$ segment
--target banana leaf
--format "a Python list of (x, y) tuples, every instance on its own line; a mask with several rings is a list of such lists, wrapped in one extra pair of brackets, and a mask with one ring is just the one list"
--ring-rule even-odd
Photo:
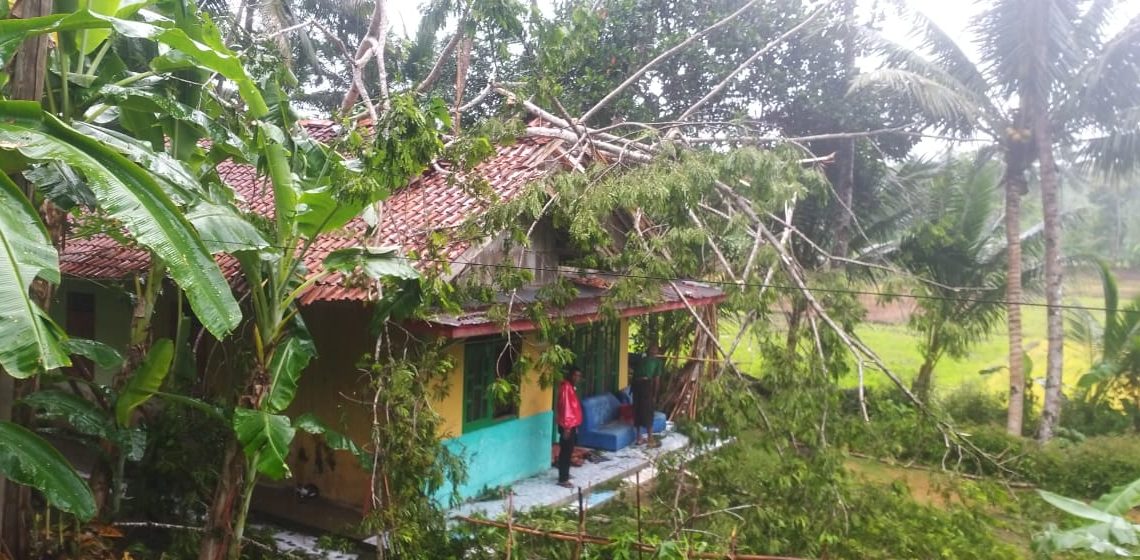
[(0, 174), (0, 367), (16, 378), (25, 378), (43, 371), (71, 364), (68, 355), (62, 346), (65, 336), (63, 332), (31, 298), (28, 291), (36, 277), (55, 283), (59, 281), (58, 257), (36, 212), (27, 198), (7, 175)]
[(233, 429), (248, 458), (256, 458), (255, 467), (258, 472), (273, 479), (279, 480), (291, 476), (286, 460), (291, 442), (295, 435), (295, 430), (288, 417), (269, 413), (265, 411), (239, 408), (234, 410)]
[(19, 484), (30, 486), (41, 492), (54, 507), (72, 514), (84, 521), (91, 519), (97, 513), (92, 491), (64, 457), (58, 451), (37, 435), (16, 424), (0, 421), (0, 472), (6, 478)]
[(241, 312), (219, 268), (193, 227), (163, 190), (153, 176), (101, 143), (78, 132), (42, 110), (36, 102), (0, 102), (0, 159), (7, 153), (17, 152), (34, 161), (61, 161), (83, 174), (103, 210), (122, 223), (133, 238), (167, 263), (171, 276), (185, 292), (196, 314), (211, 333), (220, 338), (237, 326), (241, 318)]

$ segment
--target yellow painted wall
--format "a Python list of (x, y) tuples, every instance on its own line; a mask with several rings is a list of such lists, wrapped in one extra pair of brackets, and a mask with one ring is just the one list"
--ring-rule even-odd
[(621, 318), (619, 321), (619, 367), (617, 388), (623, 389), (629, 385), (629, 362), (628, 358), (629, 350), (629, 328), (630, 324), (628, 318)]
[[(525, 374), (520, 390), (519, 417), (523, 418), (552, 410), (553, 404), (553, 386), (543, 387), (540, 381), (543, 372), (533, 370)], [(543, 350), (542, 346), (538, 344), (537, 336), (533, 334), (526, 334), (523, 340), (523, 354), (530, 363), (537, 364)], [(552, 377), (547, 375), (548, 380)]]
[[(358, 361), (372, 349), (373, 341), (370, 331), (368, 310), (359, 304), (339, 303), (321, 303), (304, 308), (302, 313), (318, 351), (318, 356), (305, 371), (301, 378), (295, 399), (286, 413), (290, 418), (311, 412), (331, 428), (342, 432), (359, 445), (365, 446), (370, 439), (371, 395), (368, 375), (358, 369)], [(350, 453), (330, 450), (320, 438), (298, 430), (287, 459), (294, 478), (283, 482), (288, 485), (315, 484), (323, 497), (357, 509), (364, 509), (369, 497), (370, 474)]]
[(442, 417), (442, 421), (437, 432), (440, 438), (445, 439), (462, 435), (464, 349), (463, 341), (457, 341), (449, 350), (454, 366), (446, 381), (446, 395), (433, 403), (434, 410)]

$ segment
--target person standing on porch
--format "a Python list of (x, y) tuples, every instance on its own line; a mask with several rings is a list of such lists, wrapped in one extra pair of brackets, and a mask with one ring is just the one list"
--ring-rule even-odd
[(557, 424), (559, 430), (558, 483), (562, 487), (573, 488), (569, 474), (571, 458), (577, 439), (578, 428), (582, 422), (582, 412), (575, 386), (581, 380), (582, 372), (576, 367), (572, 367), (560, 383), (558, 390)]
[[(661, 359), (657, 355), (657, 347), (654, 341), (643, 355), (637, 356), (637, 360), (631, 360), (631, 368), (634, 378), (631, 389), (634, 409), (634, 425), (637, 432), (637, 445), (656, 446), (653, 437), (653, 423), (655, 406), (654, 397), (657, 391), (657, 381), (663, 365)], [(643, 428), (646, 436), (642, 438)]]

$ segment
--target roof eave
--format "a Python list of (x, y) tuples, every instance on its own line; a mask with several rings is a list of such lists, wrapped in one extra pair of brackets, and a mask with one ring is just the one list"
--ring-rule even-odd
[[(531, 319), (514, 319), (507, 326), (491, 321), (468, 325), (452, 325), (423, 320), (412, 321), (407, 326), (411, 331), (452, 339), (460, 339), (498, 334), (508, 331), (514, 333), (524, 333), (536, 331), (539, 327)], [(617, 316), (624, 318), (680, 310), (690, 306), (694, 308), (716, 305), (724, 301), (727, 297), (724, 293), (703, 297), (690, 297), (683, 300), (666, 301), (654, 304), (625, 307), (618, 310)], [(591, 323), (605, 318), (604, 312), (597, 312), (564, 317), (572, 325)], [(557, 312), (552, 312), (548, 316), (555, 317), (559, 316)]]

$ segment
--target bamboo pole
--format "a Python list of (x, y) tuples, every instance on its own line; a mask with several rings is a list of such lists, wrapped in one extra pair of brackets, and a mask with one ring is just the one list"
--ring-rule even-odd
[(507, 502), (507, 530), (506, 551), (505, 560), (511, 560), (514, 543), (513, 542), (513, 535), (514, 531), (513, 522), (513, 491), (507, 489), (507, 494), (506, 498)]
[(584, 545), (583, 538), (585, 535), (585, 519), (584, 496), (580, 486), (578, 489), (578, 520), (577, 541), (573, 558), (576, 560), (580, 559), (582, 550)]
[[(638, 543), (643, 542), (642, 514), (641, 501), (641, 493), (640, 470), (635, 472), (635, 489), (637, 513), (636, 517), (637, 525), (637, 531)], [(637, 552), (639, 560), (642, 559), (643, 551), (639, 548)]]

